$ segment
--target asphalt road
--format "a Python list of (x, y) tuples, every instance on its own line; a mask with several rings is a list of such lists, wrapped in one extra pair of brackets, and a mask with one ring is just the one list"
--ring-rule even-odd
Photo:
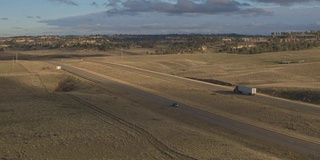
[[(237, 132), (243, 134), (257, 138), (277, 144), (282, 146), (287, 147), (293, 150), (315, 156), (320, 157), (320, 144), (311, 142), (296, 138), (292, 137), (279, 133), (268, 130), (242, 122), (238, 121), (199, 109), (184, 104), (180, 104), (180, 106), (174, 109), (193, 115), (195, 117), (200, 118), (207, 121), (211, 123)], [(67, 65), (62, 64), (58, 62), (51, 62), (56, 65), (61, 65), (64, 70), (81, 77), (100, 84), (106, 86), (111, 86), (151, 101), (162, 105), (167, 106), (172, 104), (173, 100), (150, 93), (106, 78), (93, 73), (95, 72), (93, 71), (88, 72), (82, 69)], [(178, 77), (150, 71), (144, 70), (139, 69), (128, 66), (118, 65), (109, 63), (105, 65), (112, 65), (120, 67), (126, 67), (122, 69), (131, 70), (137, 72), (143, 72), (146, 74), (154, 76), (159, 76), (162, 78), (175, 80), (187, 80), (194, 85), (201, 86), (215, 90), (219, 91), (223, 91), (227, 92), (229, 88), (227, 87), (209, 84), (201, 82)], [(273, 103), (276, 105), (284, 105), (289, 107), (293, 107), (300, 110), (305, 110), (304, 106), (308, 108), (307, 110), (319, 112), (319, 108), (315, 106), (278, 99), (274, 99), (271, 97), (257, 95), (253, 98), (249, 96), (242, 96), (246, 99), (256, 101), (257, 98), (263, 102), (264, 101), (268, 104)], [(272, 100), (272, 102), (268, 101)]]

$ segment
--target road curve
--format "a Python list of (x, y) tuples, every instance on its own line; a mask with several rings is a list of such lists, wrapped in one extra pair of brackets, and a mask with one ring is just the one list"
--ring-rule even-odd
[[(211, 123), (237, 132), (243, 134), (254, 137), (280, 145), (302, 153), (315, 156), (320, 157), (320, 144), (315, 143), (292, 137), (279, 133), (271, 131), (238, 121), (209, 112), (189, 106), (184, 104), (180, 104), (176, 109), (182, 112), (185, 112), (192, 115), (196, 117), (207, 121)], [(63, 69), (68, 72), (81, 77), (100, 84), (104, 86), (111, 86), (143, 98), (150, 101), (167, 106), (171, 104), (173, 100), (138, 89), (106, 78), (93, 71), (88, 71), (84, 69), (62, 64), (58, 62), (50, 62), (51, 64), (58, 65), (62, 66)]]

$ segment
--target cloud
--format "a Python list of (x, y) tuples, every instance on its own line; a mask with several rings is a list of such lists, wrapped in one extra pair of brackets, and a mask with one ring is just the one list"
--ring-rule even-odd
[(16, 29), (19, 30), (23, 28), (19, 27), (12, 27), (12, 29)]
[(30, 19), (41, 19), (41, 17), (39, 16), (28, 16), (25, 18)]
[(48, 1), (53, 1), (62, 3), (70, 5), (78, 6), (79, 5), (72, 0), (50, 0)]
[[(56, 26), (60, 28), (64, 28), (66, 33), (71, 32), (75, 34), (146, 34), (173, 34), (180, 33), (178, 34), (199, 33), (236, 33), (234, 32), (243, 33), (255, 33), (251, 26), (250, 28), (246, 28), (245, 24), (251, 22), (250, 18), (255, 18), (252, 16), (246, 18), (242, 16), (234, 15), (214, 15), (192, 16), (170, 15), (166, 13), (153, 12), (139, 13), (139, 16), (123, 15), (108, 16), (104, 11), (97, 13), (79, 16), (65, 18), (52, 20), (41, 20), (40, 22), (48, 25), (49, 26)], [(243, 17), (247, 22), (237, 22), (238, 17)], [(271, 31), (265, 29), (258, 32), (271, 33)]]
[(102, 4), (107, 8), (109, 7), (114, 8), (118, 8), (120, 6), (121, 2), (121, 0), (109, 0), (109, 2)]
[(95, 7), (99, 7), (99, 6), (96, 2), (92, 2), (90, 5)]
[(0, 18), (0, 20), (9, 20), (9, 18), (3, 17), (4, 18)]
[[(70, 22), (71, 19), (65, 19), (64, 21), (58, 20), (54, 21), (50, 21), (49, 25), (56, 25), (63, 29), (60, 34), (70, 34), (81, 35), (85, 34), (89, 35), (96, 34), (188, 34), (192, 33), (215, 34), (227, 33), (250, 34), (258, 34), (267, 35), (272, 32), (291, 31), (298, 31), (313, 30), (319, 26), (314, 25), (310, 25), (276, 24), (271, 22), (263, 23), (265, 22), (257, 23), (229, 23), (231, 24), (225, 23), (225, 16), (219, 16), (220, 20), (210, 21), (206, 21), (204, 18), (196, 23), (186, 23), (189, 21), (195, 21), (198, 17), (188, 17), (180, 18), (181, 22), (177, 21), (171, 21), (174, 19), (171, 15), (163, 19), (157, 19), (153, 17), (152, 18), (143, 20), (144, 23), (138, 20), (141, 19), (133, 16), (131, 20), (124, 21), (123, 16), (111, 18), (109, 17), (104, 17), (109, 21), (100, 21), (104, 19), (96, 20), (87, 18), (87, 23), (84, 23), (80, 19)], [(132, 23), (137, 20), (139, 22)], [(77, 22), (77, 25), (73, 24)], [(231, 19), (230, 21), (235, 21)]]
[[(184, 33), (229, 33), (252, 34), (269, 34), (272, 32), (295, 31), (318, 30), (320, 23), (318, 13), (320, 13), (320, 7), (315, 7), (311, 8), (307, 7), (279, 7), (269, 8), (268, 11), (245, 4), (240, 4), (237, 11), (231, 12), (217, 12), (211, 14), (204, 12), (196, 13), (183, 11), (177, 12), (174, 6), (178, 3), (167, 3), (162, 2), (161, 4), (173, 6), (173, 8), (164, 8), (160, 6), (158, 10), (147, 8), (137, 9), (138, 11), (119, 10), (115, 15), (110, 16), (110, 9), (106, 12), (100, 12), (83, 15), (78, 16), (47, 20), (40, 20), (37, 22), (46, 24), (46, 26), (55, 27), (63, 34), (136, 34), (151, 34)], [(207, 4), (200, 0), (192, 3), (178, 4), (184, 8), (190, 8), (187, 11), (193, 10), (192, 6), (198, 6), (202, 4)], [(119, 7), (123, 10), (125, 9), (123, 5), (118, 3)], [(156, 2), (151, 2), (151, 7), (160, 1)], [(194, 16), (186, 16), (186, 14), (197, 14)], [(273, 16), (255, 16), (258, 15), (272, 15)], [(229, 1), (220, 0), (220, 3)], [(130, 7), (133, 8), (140, 8), (138, 7)], [(143, 12), (140, 10), (146, 10)]]
[(301, 3), (316, 2), (320, 2), (320, 0), (252, 0), (250, 1), (257, 2), (266, 3), (270, 3), (282, 5), (291, 5), (295, 3)]
[(273, 15), (273, 12), (264, 10), (265, 9), (257, 8), (248, 8), (250, 9), (245, 9), (241, 11), (241, 14), (246, 15), (251, 15), (255, 16), (260, 15), (270, 16)]
[(193, 14), (207, 14), (211, 15), (227, 13), (243, 13), (247, 14), (260, 15), (262, 12), (262, 15), (266, 15), (267, 11), (262, 11), (265, 9), (249, 9), (251, 4), (245, 3), (241, 3), (235, 0), (200, 0), (196, 1), (192, 0), (163, 1), (141, 0), (127, 0), (123, 1), (117, 0), (113, 0), (105, 4), (105, 6), (110, 9), (106, 12), (113, 15), (116, 14), (130, 14), (142, 12), (160, 12), (169, 14), (174, 15), (181, 14), (179, 15), (186, 14), (184, 15)]

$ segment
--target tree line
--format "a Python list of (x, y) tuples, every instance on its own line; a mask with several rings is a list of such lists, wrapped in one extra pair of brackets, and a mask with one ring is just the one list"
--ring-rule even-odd
[[(255, 54), (267, 52), (292, 51), (308, 49), (320, 46), (320, 31), (308, 31), (306, 32), (275, 32), (271, 33), (271, 36), (253, 36), (233, 34), (179, 34), (157, 35), (102, 35), (80, 36), (56, 36), (22, 37), (11, 37), (4, 41), (2, 39), (2, 44), (8, 46), (12, 49), (32, 50), (45, 49), (69, 49), (80, 50), (84, 49), (93, 50), (107, 51), (123, 49), (140, 48), (150, 49), (146, 54), (179, 54), (201, 52), (207, 51), (210, 52), (223, 52), (241, 54)], [(264, 39), (264, 41), (258, 40), (260, 39)], [(23, 41), (24, 38), (27, 41)]]
[(230, 53), (243, 54), (254, 54), (270, 52), (290, 51), (293, 51), (310, 49), (318, 47), (320, 47), (320, 42), (318, 41), (312, 41), (308, 42), (304, 41), (305, 42), (290, 42), (274, 43), (276, 42), (270, 43), (258, 43), (254, 45), (256, 46), (250, 47), (243, 47), (239, 48), (232, 46), (227, 46), (227, 45), (223, 47), (222, 51)]

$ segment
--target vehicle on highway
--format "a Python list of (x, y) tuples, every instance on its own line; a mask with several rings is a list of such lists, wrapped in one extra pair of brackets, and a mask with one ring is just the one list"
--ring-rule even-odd
[(256, 94), (256, 88), (244, 86), (236, 86), (233, 91), (237, 93), (248, 94), (248, 95), (252, 95)]
[(174, 103), (170, 106), (175, 107), (179, 107), (179, 104), (178, 103)]

